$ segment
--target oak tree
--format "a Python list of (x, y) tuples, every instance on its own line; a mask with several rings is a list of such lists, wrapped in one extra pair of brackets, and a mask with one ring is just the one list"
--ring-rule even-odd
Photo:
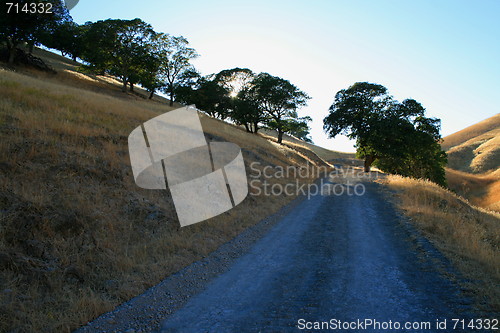
[(258, 110), (262, 112), (264, 121), (272, 125), (278, 131), (278, 143), (282, 143), (283, 134), (290, 130), (287, 126), (290, 119), (296, 119), (297, 115), (296, 110), (301, 107), (307, 105), (307, 101), (311, 98), (306, 93), (300, 90), (294, 85), (285, 79), (265, 73), (259, 73), (252, 82), (252, 86), (249, 90), (249, 94), (251, 95)]
[(365, 82), (358, 82), (347, 88), (337, 92), (334, 102), (329, 109), (330, 113), (324, 118), (324, 128), (330, 137), (334, 137), (339, 134), (345, 134), (350, 138), (356, 140), (357, 156), (365, 159), (364, 167), (366, 172), (370, 171), (371, 165), (375, 162), (382, 170), (407, 176), (426, 178), (445, 185), (444, 168), (446, 161), (446, 154), (442, 151), (439, 143), (441, 139), (439, 119), (425, 117), (425, 108), (419, 103), (412, 99), (407, 99), (400, 103), (390, 96), (386, 88), (382, 85)]

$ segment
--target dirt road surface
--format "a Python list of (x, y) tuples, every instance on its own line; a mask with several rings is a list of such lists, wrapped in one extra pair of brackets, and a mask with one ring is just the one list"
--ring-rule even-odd
[[(447, 261), (400, 216), (380, 192), (381, 185), (364, 181), (364, 195), (325, 195), (316, 195), (298, 205), (253, 246), (250, 251), (236, 260), (229, 269), (208, 283), (202, 291), (190, 298), (184, 306), (169, 316), (161, 325), (161, 332), (290, 332), (311, 331), (304, 328), (314, 328), (317, 322), (328, 322), (328, 326), (321, 326), (323, 330), (346, 327), (338, 321), (350, 323), (350, 329), (336, 330), (344, 332), (384, 332), (384, 326), (375, 326), (375, 321), (380, 325), (409, 325), (415, 325), (413, 332), (440, 332), (451, 331), (452, 319), (465, 319), (475, 316), (469, 301), (462, 293), (457, 283), (452, 281), (455, 274)], [(441, 322), (447, 318), (447, 330), (437, 329), (436, 320)], [(364, 323), (374, 322), (372, 326), (358, 326), (358, 320)]]

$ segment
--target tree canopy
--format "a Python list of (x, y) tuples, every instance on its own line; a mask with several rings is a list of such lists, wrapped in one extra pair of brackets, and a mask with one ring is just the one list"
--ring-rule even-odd
[(334, 137), (339, 134), (345, 134), (350, 138), (356, 140), (357, 155), (365, 160), (365, 171), (369, 171), (373, 163), (383, 170), (388, 172), (420, 178), (427, 178), (441, 185), (445, 185), (444, 167), (447, 161), (445, 153), (440, 148), (440, 119), (425, 117), (425, 108), (415, 100), (409, 99), (399, 102), (389, 95), (387, 89), (382, 85), (365, 82), (358, 82), (348, 88), (337, 92), (334, 102), (330, 108), (330, 112), (324, 120), (324, 128), (330, 137)]
[(284, 133), (289, 133), (303, 140), (310, 141), (308, 123), (312, 119), (308, 117), (299, 118), (297, 112), (299, 108), (306, 105), (309, 96), (287, 80), (265, 73), (255, 74), (247, 68), (232, 68), (193, 81), (193, 86), (182, 91), (182, 100), (188, 104), (194, 104), (209, 115), (222, 119), (229, 118), (237, 124), (245, 127), (248, 132), (257, 133), (261, 125), (278, 131), (278, 142), (282, 143)]
[[(17, 47), (24, 43), (32, 46), (38, 43), (42, 34), (53, 33), (59, 25), (72, 20), (66, 8), (61, 0), (18, 0), (11, 3), (5, 3), (0, 12), (0, 39), (6, 44), (9, 54), (8, 61), (10, 65), (14, 63), (17, 50)], [(45, 8), (44, 4), (50, 4), (50, 9), (45, 12), (40, 12)]]
[(82, 57), (83, 47), (84, 47), (82, 39), (85, 32), (84, 26), (80, 26), (71, 20), (67, 20), (62, 22), (61, 22), (51, 31), (45, 31), (41, 32), (38, 41), (47, 47), (54, 49), (59, 50), (63, 56), (70, 55), (74, 62), (78, 58)]
[(90, 67), (98, 71), (105, 72), (118, 77), (122, 80), (123, 85), (121, 90), (125, 91), (128, 83), (135, 83), (139, 81), (141, 73), (151, 71), (155, 65), (154, 58), (152, 52), (151, 41), (156, 34), (150, 25), (139, 19), (127, 20), (121, 20), (107, 19), (109, 20), (100, 21), (93, 23), (87, 23), (88, 27), (84, 37), (86, 47), (83, 53), (83, 59), (90, 63)]
[[(7, 44), (11, 57), (8, 61), (12, 62), (20, 43), (40, 44), (59, 50), (64, 55), (69, 55), (74, 60), (79, 57), (85, 63), (81, 66), (95, 73), (112, 75), (120, 79), (124, 93), (129, 85), (132, 91), (135, 84), (139, 84), (150, 92), (149, 98), (153, 97), (156, 90), (168, 94), (171, 107), (175, 101), (195, 105), (209, 115), (222, 119), (230, 119), (235, 123), (245, 127), (248, 132), (257, 133), (261, 125), (276, 130), (278, 134), (278, 142), (282, 143), (284, 132), (303, 140), (310, 141), (308, 124), (310, 117), (299, 118), (296, 110), (305, 105), (310, 97), (287, 80), (267, 73), (256, 74), (246, 68), (235, 68), (223, 70), (218, 73), (202, 77), (190, 62), (199, 55), (184, 37), (155, 32), (151, 25), (138, 18), (130, 20), (110, 19), (78, 25), (72, 19), (61, 0), (36, 0), (40, 3), (49, 1), (54, 4), (54, 13), (50, 15), (2, 14), (0, 24), (0, 36)], [(22, 0), (18, 3), (29, 3)]]
[(189, 43), (187, 39), (181, 36), (177, 37), (164, 34), (159, 34), (155, 39), (155, 57), (157, 60), (159, 65), (158, 70), (158, 78), (161, 83), (160, 88), (170, 96), (170, 105), (172, 106), (175, 99), (176, 89), (184, 78), (194, 71), (194, 68), (190, 61), (198, 56), (197, 52), (192, 48), (189, 47)]
[(276, 129), (278, 133), (278, 143), (282, 143), (283, 134), (289, 130), (288, 126), (290, 119), (297, 119), (297, 109), (308, 104), (306, 103), (310, 97), (287, 80), (267, 73), (259, 73), (252, 82), (252, 86), (249, 90), (249, 94), (253, 99), (256, 106), (262, 112), (264, 119)]

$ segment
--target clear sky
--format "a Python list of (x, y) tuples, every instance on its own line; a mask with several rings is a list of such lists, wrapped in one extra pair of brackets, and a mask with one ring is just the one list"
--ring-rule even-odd
[(358, 81), (367, 81), (385, 85), (396, 99), (414, 98), (426, 107), (428, 116), (441, 118), (443, 137), (499, 112), (500, 80), (500, 0), (433, 0), (411, 1), (385, 0), (315, 0), (303, 1), (258, 0), (248, 1), (226, 0), (194, 0), (174, 1), (148, 0), (138, 1), (127, 0), (113, 1), (81, 0), (71, 13), (77, 23), (111, 18), (130, 19), (138, 17), (149, 23), (158, 31), (186, 37), (201, 56), (193, 64), (204, 75), (236, 67), (245, 67), (257, 72), (265, 72), (287, 79), (312, 97), (308, 106), (300, 110), (299, 115), (313, 117), (312, 136), (315, 144), (341, 151), (354, 151), (353, 144), (344, 138), (328, 139), (322, 128), (322, 120), (327, 114), (336, 92)]

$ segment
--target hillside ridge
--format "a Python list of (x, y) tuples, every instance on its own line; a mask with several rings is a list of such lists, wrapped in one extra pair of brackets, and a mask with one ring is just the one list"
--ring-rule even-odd
[[(0, 281), (8, 281), (8, 292), (0, 293), (0, 331), (70, 331), (135, 296), (191, 263), (201, 259), (237, 235), (283, 207), (297, 196), (281, 194), (271, 195), (256, 191), (254, 186), (245, 200), (232, 210), (206, 221), (180, 229), (172, 198), (168, 190), (145, 190), (136, 186), (132, 173), (126, 138), (133, 129), (148, 120), (178, 107), (170, 107), (160, 96), (151, 101), (138, 86), (133, 93), (122, 93), (118, 82), (110, 77), (78, 72), (77, 65), (70, 60), (42, 50), (36, 50), (37, 56), (47, 57), (58, 74), (46, 73), (20, 67), (13, 71), (0, 68), (0, 150), (5, 157), (0, 164), (0, 220)], [(286, 140), (283, 145), (277, 144), (274, 138), (248, 133), (239, 127), (199, 113), (206, 140), (233, 142), (241, 148), (247, 169), (248, 181), (262, 185), (264, 181), (278, 189), (285, 184), (308, 184), (315, 180), (313, 171), (301, 179), (294, 176), (264, 178), (261, 170), (290, 167), (330, 169), (331, 165), (303, 144)]]
[(496, 211), (500, 211), (500, 113), (450, 135), (444, 138), (443, 147), (447, 149), (448, 159), (448, 166), (446, 169), (446, 175), (449, 188), (458, 194), (466, 198), (474, 204), (480, 207)]

